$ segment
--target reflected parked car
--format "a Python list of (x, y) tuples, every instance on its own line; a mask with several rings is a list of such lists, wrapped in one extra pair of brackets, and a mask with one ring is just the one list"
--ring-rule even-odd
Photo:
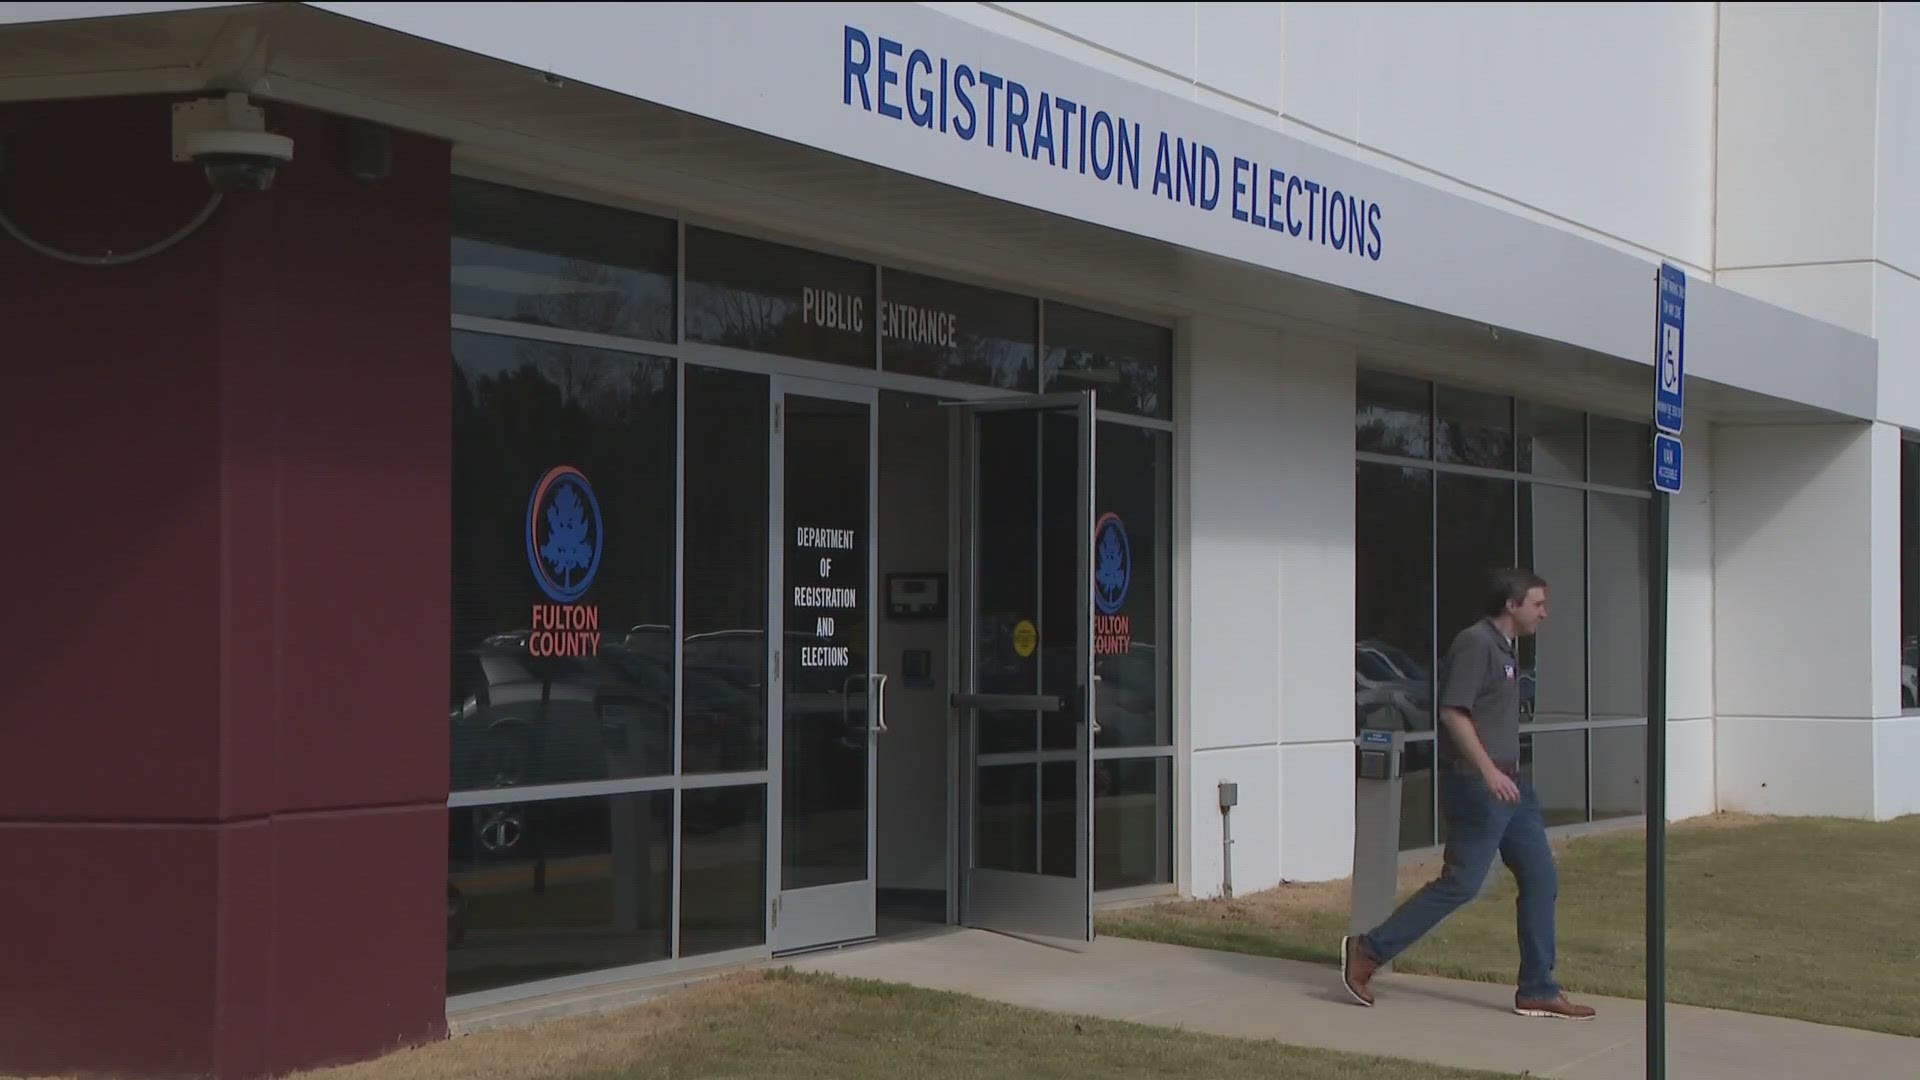
[(1357, 642), (1354, 651), (1356, 727), (1389, 730), (1418, 731), (1429, 730), (1432, 725), (1432, 690), (1429, 669), (1399, 647), (1375, 640)]

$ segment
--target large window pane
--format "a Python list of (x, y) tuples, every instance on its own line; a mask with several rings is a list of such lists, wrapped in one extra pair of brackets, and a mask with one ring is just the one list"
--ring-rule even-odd
[(686, 773), (753, 771), (766, 767), (768, 644), (766, 640), (769, 478), (768, 377), (689, 366), (685, 380), (685, 526), (682, 769)]
[(884, 370), (976, 384), (1014, 391), (1032, 391), (1037, 388), (1038, 302), (1030, 298), (895, 270), (884, 270), (879, 326)]
[(1172, 881), (1171, 849), (1171, 758), (1104, 760), (1095, 762), (1094, 887), (1101, 890), (1165, 883)]
[(1514, 439), (1511, 398), (1480, 393), (1441, 385), (1436, 388), (1435, 399), (1437, 458), (1442, 461), (1493, 469), (1510, 470), (1514, 468)]
[(1433, 473), (1421, 469), (1362, 464), (1357, 467), (1355, 679), (1356, 727), (1430, 731), (1433, 725), (1432, 540)]
[(1590, 421), (1590, 446), (1591, 480), (1596, 483), (1638, 490), (1650, 490), (1652, 479), (1652, 456), (1651, 427), (1647, 424), (1592, 415)]
[(1645, 813), (1646, 739), (1647, 728), (1643, 725), (1597, 728), (1591, 732), (1592, 776), (1592, 813), (1595, 820), (1635, 816)]
[(1102, 422), (1098, 431), (1097, 517), (1095, 569), (1097, 703), (1100, 747), (1171, 745), (1171, 729), (1168, 702), (1168, 650), (1163, 647), (1169, 583), (1166, 537), (1170, 521), (1170, 437), (1167, 433)]
[(1437, 652), (1443, 657), (1455, 636), (1487, 615), (1485, 590), (1489, 571), (1513, 565), (1515, 558), (1515, 486), (1512, 481), (1444, 474), (1437, 477), (1437, 611)]
[(454, 313), (660, 341), (674, 340), (678, 226), (669, 220), (457, 177), (452, 182), (451, 300)]
[(1595, 493), (1589, 495), (1589, 539), (1591, 583), (1591, 641), (1589, 658), (1591, 715), (1596, 719), (1646, 717), (1649, 609), (1650, 535), (1647, 499)]
[(1520, 644), (1523, 722), (1563, 723), (1583, 720), (1586, 715), (1586, 636), (1585, 495), (1582, 491), (1539, 484), (1519, 485), (1520, 563), (1541, 575), (1549, 584), (1549, 618), (1536, 637), (1525, 639)]
[(873, 367), (875, 360), (875, 268), (869, 264), (690, 226), (687, 231), (685, 332), (690, 341), (858, 367)]
[(766, 924), (767, 804), (765, 785), (690, 790), (682, 792), (680, 956), (693, 956), (764, 945)]
[(1543, 478), (1580, 481), (1586, 477), (1586, 439), (1584, 414), (1574, 411), (1520, 402), (1516, 405), (1518, 470)]
[(1423, 381), (1362, 371), (1358, 378), (1356, 412), (1356, 447), (1358, 451), (1425, 459), (1432, 456), (1432, 385)]
[(454, 809), (450, 811), (448, 906), (448, 994), (457, 995), (501, 986), (665, 959), (670, 955), (672, 792), (658, 792)]
[(1171, 420), (1172, 332), (1167, 328), (1098, 313), (1050, 301), (1045, 305), (1044, 340), (1044, 387), (1049, 391), (1095, 389), (1101, 410)]
[(452, 783), (455, 790), (652, 775), (672, 771), (674, 555), (674, 506), (675, 395), (672, 360), (474, 334), (453, 335), (452, 667), (450, 713)]
[(1583, 730), (1524, 733), (1521, 739), (1523, 775), (1530, 777), (1535, 788), (1546, 824), (1550, 827), (1581, 823), (1587, 821), (1587, 732)]

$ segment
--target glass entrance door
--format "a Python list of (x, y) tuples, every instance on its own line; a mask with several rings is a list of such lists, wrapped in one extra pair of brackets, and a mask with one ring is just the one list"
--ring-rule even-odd
[(963, 725), (962, 919), (967, 925), (1074, 946), (1092, 941), (1092, 752), (1095, 739), (1093, 649), (1094, 419), (1091, 393), (1072, 393), (964, 407), (965, 480), (961, 683), (953, 702)]
[(884, 685), (875, 677), (874, 638), (876, 392), (868, 389), (776, 379), (773, 452), (775, 542), (772, 551), (776, 627), (783, 631), (773, 658), (779, 714), (779, 807), (772, 935), (773, 951), (786, 952), (870, 938), (875, 935), (875, 738), (884, 728)]

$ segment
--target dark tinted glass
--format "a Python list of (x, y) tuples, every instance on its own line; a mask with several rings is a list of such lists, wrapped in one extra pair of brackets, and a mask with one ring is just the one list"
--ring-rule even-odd
[(1095, 763), (1094, 883), (1097, 891), (1172, 882), (1171, 758), (1100, 760)]
[(1518, 470), (1543, 478), (1579, 481), (1586, 478), (1585, 416), (1579, 412), (1521, 402), (1517, 406), (1517, 438)]
[(1590, 704), (1594, 719), (1645, 718), (1647, 690), (1647, 632), (1650, 624), (1649, 591), (1651, 552), (1648, 500), (1628, 496), (1593, 493), (1589, 495), (1589, 538), (1591, 585)]
[(1362, 371), (1357, 380), (1356, 418), (1356, 447), (1358, 451), (1424, 459), (1431, 457), (1432, 437), (1432, 387), (1428, 382)]
[(448, 994), (459, 995), (496, 987), (666, 959), (670, 954), (671, 914), (672, 792), (657, 792), (452, 809), (450, 813), (448, 899)]
[(1161, 419), (1172, 419), (1171, 397), (1173, 334), (1166, 328), (1089, 311), (1049, 301), (1045, 306), (1044, 386), (1048, 391), (1094, 389), (1097, 393), (1097, 407), (1102, 410)]
[(1357, 727), (1419, 731), (1433, 728), (1433, 474), (1428, 470), (1362, 463), (1357, 468), (1356, 515), (1356, 553), (1355, 698)]
[(690, 341), (858, 367), (873, 367), (875, 359), (875, 269), (872, 265), (709, 230), (687, 229), (685, 330)]
[(1509, 471), (1515, 468), (1512, 399), (1444, 386), (1436, 387), (1435, 396), (1437, 458), (1441, 461)]
[(451, 300), (454, 313), (661, 341), (674, 340), (677, 225), (668, 220), (463, 178), (452, 180)]
[(865, 879), (868, 868), (868, 778), (872, 741), (869, 732), (871, 570), (870, 475), (871, 408), (864, 404), (791, 395), (785, 396), (784, 601), (786, 632), (783, 727), (782, 886), (800, 889)]
[(1455, 635), (1485, 617), (1487, 577), (1491, 570), (1515, 564), (1515, 485), (1511, 481), (1445, 474), (1437, 476), (1437, 520), (1442, 524), (1437, 533), (1437, 655), (1444, 657)]
[(1034, 299), (889, 269), (883, 275), (883, 299), (878, 318), (884, 368), (889, 371), (951, 380), (1015, 391), (1033, 391), (1037, 386), (1038, 303)]
[(1168, 656), (1163, 632), (1169, 603), (1166, 538), (1170, 528), (1170, 437), (1167, 433), (1102, 422), (1097, 436), (1096, 530), (1094, 556), (1096, 701), (1100, 747), (1171, 745)]
[(1596, 483), (1639, 490), (1650, 490), (1652, 475), (1652, 437), (1650, 425), (1593, 415), (1590, 419), (1591, 480)]
[(1039, 813), (1038, 786), (1038, 767), (1033, 764), (982, 766), (977, 770), (973, 830), (975, 865), (982, 869), (1027, 873), (1038, 872), (1036, 823)]
[(770, 416), (766, 376), (689, 366), (685, 381), (685, 562), (683, 589), (683, 773), (754, 771), (766, 767), (768, 643), (766, 639)]
[(766, 786), (744, 786), (682, 791), (680, 956), (693, 956), (760, 946), (766, 937), (767, 809)]
[[(1039, 585), (1036, 539), (1038, 533), (1039, 479), (1035, 459), (1039, 436), (1039, 417), (1027, 412), (983, 413), (976, 418), (978, 518), (974, 547), (977, 600), (976, 637), (972, 644), (978, 690), (992, 694), (1032, 694), (1039, 691), (1038, 647), (1023, 635), (1038, 632)], [(979, 753), (993, 753), (1032, 750), (1038, 747), (1037, 717), (1031, 712), (981, 712), (977, 716)], [(982, 798), (988, 792), (982, 778)]]
[(453, 335), (452, 672), (450, 706), (452, 783), (456, 790), (653, 775), (672, 771), (674, 551), (674, 505), (675, 393), (671, 360), (473, 334)]
[(1432, 737), (1406, 743), (1402, 761), (1403, 783), (1399, 849), (1404, 851), (1428, 848), (1437, 844), (1437, 794), (1436, 745)]
[(1530, 567), (1548, 582), (1549, 617), (1536, 636), (1520, 641), (1522, 722), (1565, 723), (1586, 718), (1586, 496), (1583, 491), (1540, 484), (1519, 485), (1520, 565)]

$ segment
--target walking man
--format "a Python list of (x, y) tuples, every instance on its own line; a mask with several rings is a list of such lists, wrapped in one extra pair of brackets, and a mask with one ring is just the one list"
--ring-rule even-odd
[(1369, 982), (1377, 968), (1408, 949), (1478, 893), (1497, 853), (1518, 880), (1519, 982), (1514, 1011), (1521, 1016), (1579, 1020), (1593, 1019), (1594, 1009), (1571, 1003), (1554, 980), (1557, 874), (1536, 792), (1519, 778), (1519, 684), (1518, 639), (1533, 634), (1547, 618), (1547, 582), (1528, 570), (1504, 569), (1490, 575), (1484, 618), (1458, 634), (1447, 655), (1439, 703), (1444, 737), (1439, 741), (1440, 804), (1448, 829), (1443, 872), (1370, 933), (1342, 940), (1342, 977), (1349, 994), (1362, 1006), (1375, 1004)]

